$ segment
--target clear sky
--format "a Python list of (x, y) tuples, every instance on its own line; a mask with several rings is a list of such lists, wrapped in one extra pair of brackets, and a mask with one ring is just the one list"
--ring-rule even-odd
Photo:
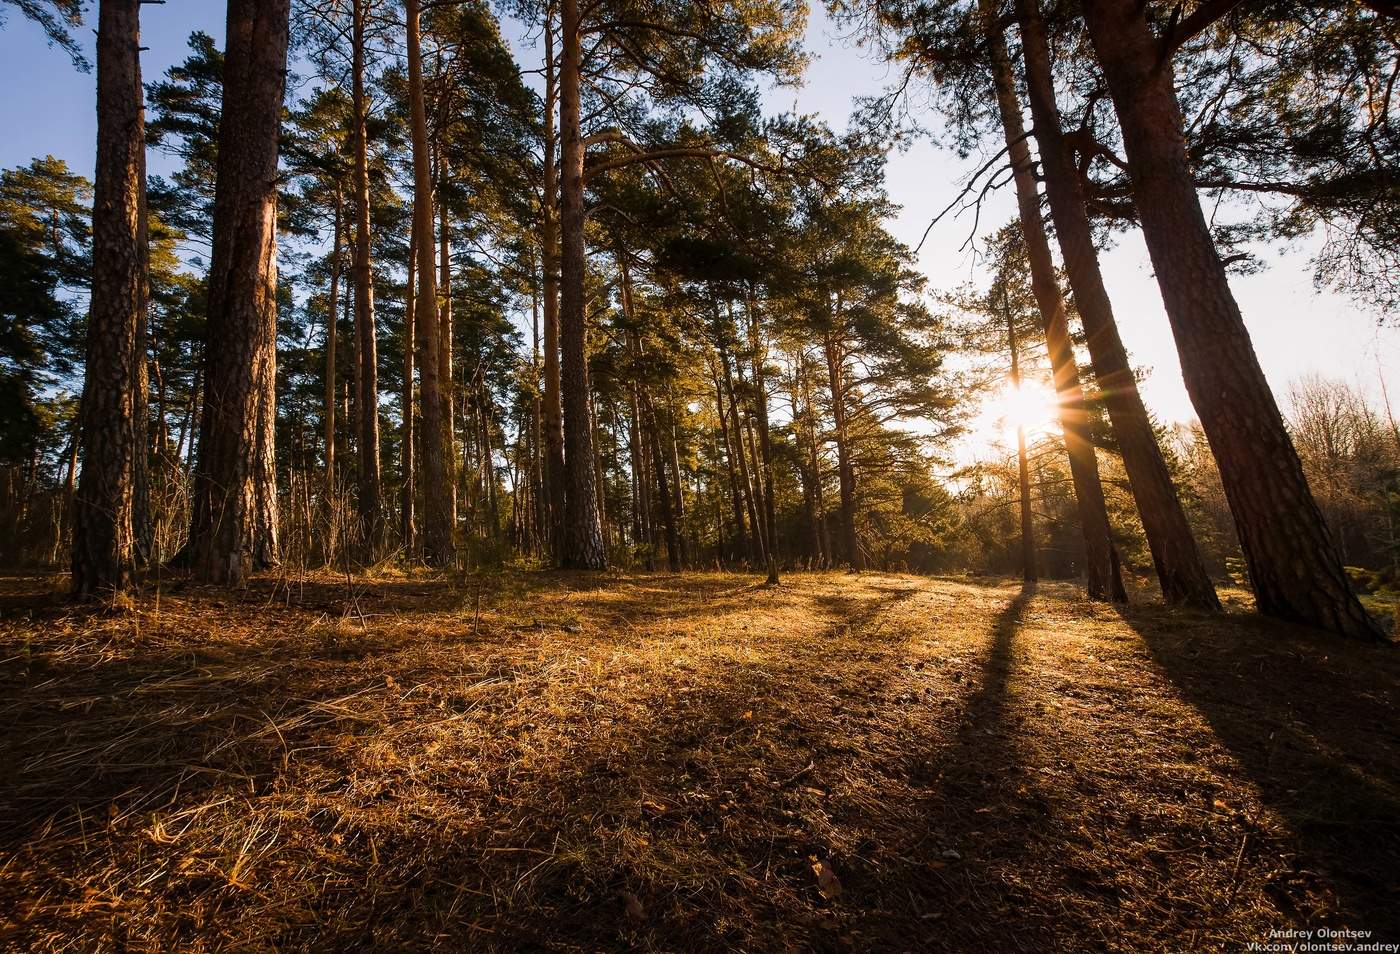
[[(1263, 250), (1270, 267), (1262, 273), (1232, 281), (1266, 374), (1280, 398), (1290, 382), (1309, 372), (1344, 379), (1378, 396), (1381, 373), (1400, 391), (1400, 328), (1378, 328), (1375, 318), (1341, 296), (1314, 291), (1305, 251)], [(0, 110), (6, 135), (0, 139), (0, 166), (11, 167), (49, 153), (66, 160), (76, 171), (91, 175), (95, 137), (94, 76), (74, 71), (63, 51), (46, 47), (42, 32), (7, 5), (7, 24), (0, 32), (0, 88), (6, 91)], [(1150, 407), (1165, 421), (1185, 421), (1194, 417), (1180, 377), (1174, 345), (1143, 244), (1137, 233), (1128, 233), (1104, 257), (1106, 279), (1126, 343), (1136, 363), (1150, 370), (1143, 392)], [(844, 128), (853, 96), (877, 93), (891, 77), (886, 67), (850, 45), (819, 10), (814, 10), (807, 45), (816, 56), (802, 89), (774, 91), (765, 98), (768, 109), (817, 114), (837, 128)], [(922, 141), (907, 152), (889, 157), (888, 190), (902, 208), (889, 227), (910, 246), (916, 244), (932, 217), (946, 205), (981, 159), (961, 160)], [(164, 5), (143, 5), (143, 74), (149, 80), (185, 58), (187, 34), (198, 28), (222, 38), (224, 9), (222, 0), (170, 0)], [(959, 251), (971, 224), (967, 219), (947, 220), (934, 227), (919, 259), (935, 290), (981, 279), (970, 253)], [(991, 231), (1010, 220), (1015, 208), (1008, 190), (1003, 190), (982, 213), (983, 231)], [(539, 54), (518, 44), (521, 30), (505, 27), (525, 66), (532, 67)], [(152, 173), (169, 172), (170, 161), (154, 153), (149, 160)], [(93, 35), (86, 26), (79, 39), (91, 50)]]

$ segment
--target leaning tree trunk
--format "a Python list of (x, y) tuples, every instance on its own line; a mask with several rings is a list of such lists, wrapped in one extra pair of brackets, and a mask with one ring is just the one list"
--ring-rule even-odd
[[(1009, 59), (1000, 33), (993, 29), (989, 33), (998, 106), (1014, 178), (1020, 222), (1030, 268), (1032, 290), (1041, 315), (1058, 403), (1058, 412), (1068, 456), (1085, 549), (1086, 590), (1090, 599), (1126, 601), (1126, 593), (1119, 573), (1095, 451), (1091, 440), (1089, 421), (1068, 326), (1065, 303), (1061, 293), (1040, 212), (1039, 197)], [(989, 0), (982, 0), (984, 12), (993, 10)]]
[(365, 64), (368, 0), (354, 0), (352, 31), (352, 112), (354, 151), (353, 166), (356, 226), (353, 271), (355, 298), (355, 328), (357, 341), (355, 374), (358, 421), (358, 511), (366, 554), (372, 560), (377, 558), (383, 547), (384, 523), (381, 495), (376, 334), (371, 253), (371, 218), (367, 144), (368, 101), (365, 86)]
[(144, 142), (139, 69), (139, 0), (101, 0), (97, 42), (98, 128), (92, 225), (92, 279), (80, 431), (82, 469), (74, 500), (72, 595), (80, 600), (123, 589), (130, 583), (134, 553), (132, 516), (135, 443), (133, 396), (136, 383), (135, 355), (142, 296), (140, 221), (144, 183), (140, 175)]
[(273, 450), (270, 428), (275, 371), (277, 178), (278, 150), (288, 40), (290, 0), (231, 0), (228, 13), (223, 106), (221, 115), (208, 299), (208, 335), (205, 356), (205, 395), (188, 554), (193, 575), (208, 582), (239, 584), (250, 570), (269, 560), (268, 522), (276, 523), (276, 488), (270, 485)]
[(1193, 185), (1167, 48), (1151, 32), (1140, 0), (1086, 0), (1083, 13), (1118, 116), (1139, 216), (1177, 346), (1186, 387), (1215, 456), (1249, 570), (1258, 608), (1262, 613), (1361, 638), (1380, 638), (1380, 632), (1351, 590), (1273, 396), (1259, 364)]
[(562, 34), (563, 54), (560, 73), (560, 119), (562, 152), (561, 225), (561, 297), (560, 320), (563, 423), (567, 471), (564, 544), (562, 566), (581, 569), (605, 569), (607, 561), (595, 487), (595, 457), (589, 409), (589, 379), (587, 363), (584, 288), (586, 261), (584, 238), (584, 148), (580, 125), (581, 24), (578, 0), (562, 0)]
[(1094, 372), (1124, 463), (1165, 601), (1211, 611), (1220, 609), (1216, 593), (1173, 484), (1127, 356), (1104, 284), (1079, 178), (1063, 138), (1046, 35), (1039, 0), (1018, 0), (1028, 93), (1045, 186), (1056, 233), (1085, 332)]
[(422, 427), (420, 439), (424, 510), (421, 534), (424, 560), (432, 566), (448, 566), (454, 561), (453, 471), (443, 412), (440, 349), (441, 345), (434, 257), (434, 215), (425, 100), (423, 91), (418, 0), (408, 0), (408, 55), (414, 174), (414, 212), (415, 219), (417, 288), (415, 312)]

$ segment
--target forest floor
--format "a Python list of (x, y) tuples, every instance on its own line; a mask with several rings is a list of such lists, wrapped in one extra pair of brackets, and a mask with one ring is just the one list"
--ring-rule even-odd
[(263, 578), (238, 594), (166, 583), (118, 606), (78, 610), (56, 597), (59, 578), (5, 578), (0, 588), (0, 948), (13, 950), (606, 950), (1135, 951), (1238, 950), (1279, 930), (1344, 926), (1400, 942), (1400, 648), (1355, 646), (1234, 611), (1217, 619), (1145, 605), (1125, 610), (1082, 603), (1072, 586), (872, 574), (791, 574), (776, 588), (733, 574), (579, 576), (524, 572), (469, 577)]

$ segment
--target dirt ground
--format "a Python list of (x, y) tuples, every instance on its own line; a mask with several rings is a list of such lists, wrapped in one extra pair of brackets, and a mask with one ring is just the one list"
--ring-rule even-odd
[(515, 573), (465, 578), (266, 578), (238, 594), (166, 584), (120, 606), (77, 610), (51, 595), (60, 580), (12, 577), (0, 583), (0, 941), (4, 950), (594, 950), (1131, 951), (1238, 950), (1288, 928), (1348, 927), (1400, 942), (1400, 649), (1349, 645), (1235, 611), (1216, 619), (1149, 606), (1125, 610), (1081, 603), (1072, 587), (869, 574), (792, 574), (776, 589), (730, 574), (579, 576)]

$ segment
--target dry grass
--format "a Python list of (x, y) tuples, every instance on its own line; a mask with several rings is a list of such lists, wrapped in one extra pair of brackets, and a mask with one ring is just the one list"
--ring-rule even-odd
[(774, 589), (728, 574), (583, 577), (510, 573), (452, 581), (427, 577), (264, 579), (244, 594), (171, 588), (101, 611), (71, 609), (47, 595), (57, 580), (6, 580), (0, 609), (0, 943), (16, 950), (514, 949), (1144, 951), (1233, 949), (1278, 927), (1343, 924), (1400, 940), (1400, 750), (1396, 745), (1397, 653), (1354, 646), (1236, 614), (1216, 620), (1146, 608), (1125, 613), (1084, 604), (1064, 585), (1025, 595), (1016, 586), (883, 575), (796, 574)]

